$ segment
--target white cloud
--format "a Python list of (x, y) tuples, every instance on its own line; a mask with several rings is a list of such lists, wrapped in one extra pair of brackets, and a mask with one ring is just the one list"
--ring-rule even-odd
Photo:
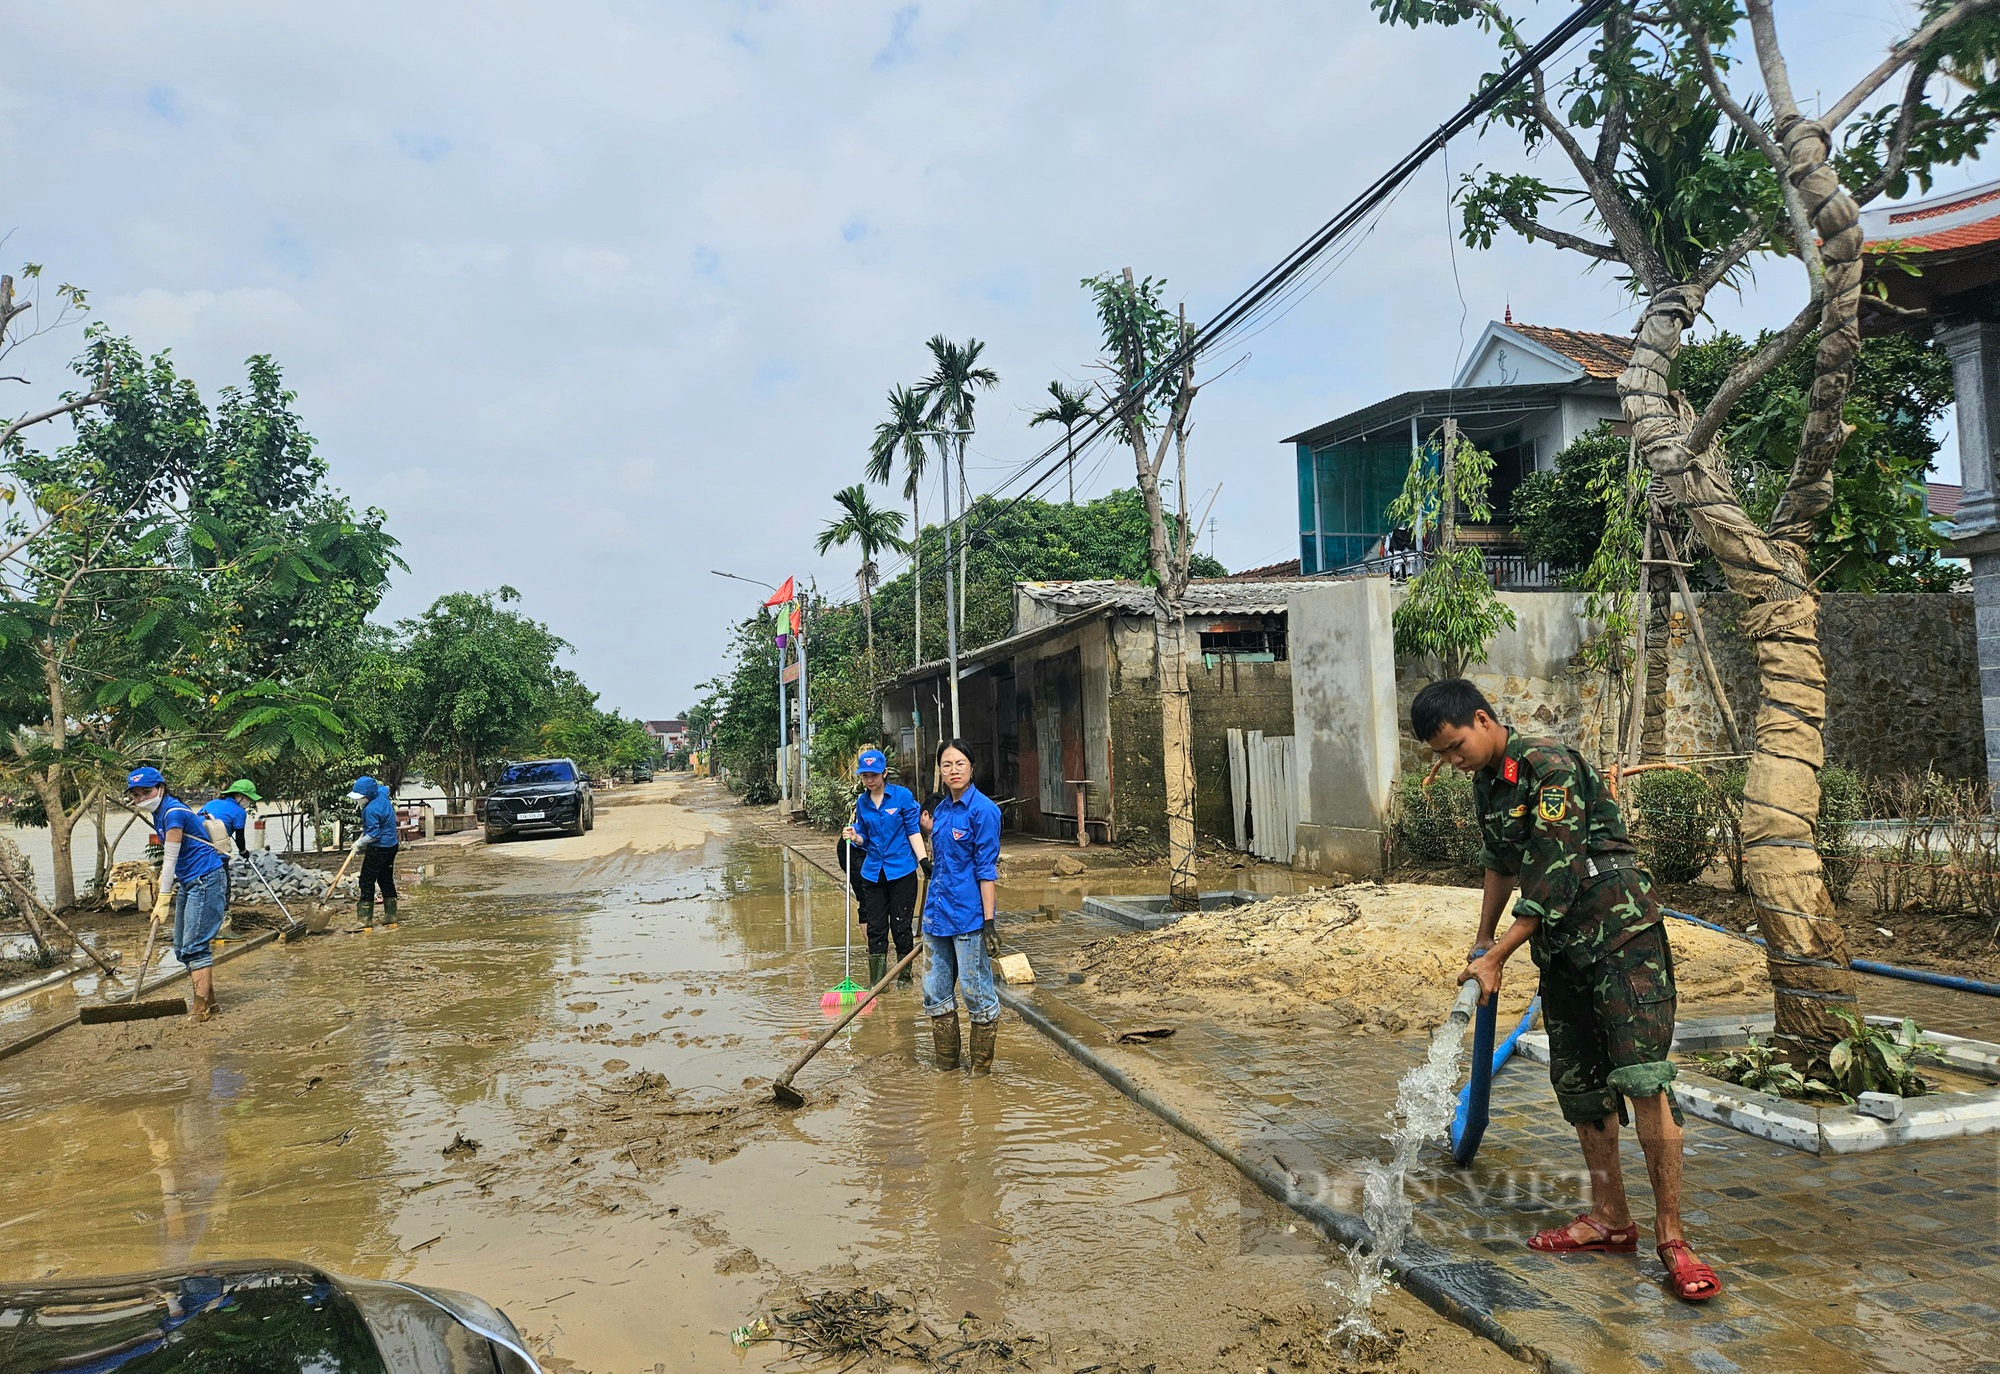
[[(960, 0), (762, 0), (758, 3), (364, 3), (144, 6), (84, 0), (66, 6), (7, 5), (11, 60), (0, 76), (0, 156), (10, 189), (7, 253), (94, 288), (98, 315), (151, 350), (167, 346), (208, 391), (237, 378), (248, 353), (277, 354), (341, 486), (387, 511), (409, 562), (386, 611), (410, 615), (445, 591), (509, 582), (577, 648), (578, 668), (620, 708), (656, 717), (687, 705), (752, 590), (708, 577), (710, 567), (776, 580), (795, 570), (844, 596), (852, 569), (810, 553), (833, 490), (854, 480), (889, 385), (921, 376), (929, 334), (982, 337), (1004, 385), (982, 403), (978, 455), (989, 480), (1047, 442), (1024, 421), (1049, 379), (1087, 377), (1094, 332), (1077, 278), (1124, 265), (1168, 278), (1198, 318), (1232, 296), (1456, 106), (1488, 64), (1487, 40), (1470, 31), (1385, 29), (1361, 5), (1295, 0), (1225, 7), (1175, 0), (995, 6)], [(1447, 379), (1460, 332), (1439, 165), (1413, 181), (1343, 270), (1247, 346), (1250, 360), (1202, 397), (1194, 460), (1201, 489), (1220, 481), (1218, 554), (1239, 567), (1295, 552), (1294, 469), (1280, 437), (1382, 395)], [(1559, 254), (1512, 245), (1457, 257), (1470, 338), (1510, 301), (1521, 319), (1622, 329), (1630, 312), (1614, 282)], [(1845, 26), (1808, 25), (1791, 1), (1801, 87), (1811, 90), (1864, 67), (1906, 15), (1900, 0), (1864, 0)], [(1732, 324), (1787, 316), (1785, 268), (1747, 308), (1718, 307)], [(1454, 143), (1452, 168), (1518, 163), (1505, 138)], [(1088, 490), (1125, 479), (1114, 453)], [(63, 343), (36, 359), (52, 381)], [(1567, 6), (1537, 5), (1536, 30)]]

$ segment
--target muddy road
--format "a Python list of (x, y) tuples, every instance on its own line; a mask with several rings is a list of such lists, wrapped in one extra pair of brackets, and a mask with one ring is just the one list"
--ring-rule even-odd
[[(1216, 1159), (1159, 1124), (1008, 1014), (992, 1079), (939, 1074), (918, 1056), (921, 1013), (915, 990), (893, 992), (800, 1075), (808, 1107), (782, 1114), (763, 1085), (824, 1024), (819, 995), (842, 977), (843, 894), (834, 880), (745, 825), (705, 786), (667, 781), (606, 797), (590, 836), (413, 852), (429, 873), (408, 891), (400, 931), (274, 945), (218, 969), (219, 1018), (73, 1028), (0, 1065), (0, 1278), (125, 1272), (217, 1258), (296, 1258), (356, 1276), (398, 1278), (477, 1292), (507, 1309), (552, 1369), (612, 1374), (802, 1366), (777, 1343), (732, 1349), (729, 1331), (821, 1291), (869, 1286), (909, 1303), (939, 1330), (994, 1337), (1028, 1369), (1343, 1369), (1315, 1337), (1334, 1317), (1321, 1285), (1331, 1256)], [(1379, 1315), (1408, 1339), (1380, 1368), (1514, 1369), (1495, 1350), (1398, 1295)], [(1001, 899), (1003, 910), (1050, 900), (1034, 881)]]

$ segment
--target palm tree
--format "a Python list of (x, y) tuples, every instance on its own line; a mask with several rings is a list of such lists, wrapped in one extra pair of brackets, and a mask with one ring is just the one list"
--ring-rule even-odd
[(891, 481), (896, 458), (900, 452), (905, 465), (904, 496), (912, 502), (912, 537), (907, 545), (913, 558), (914, 632), (912, 667), (921, 663), (922, 590), (920, 532), (920, 486), (928, 458), (923, 438), (928, 427), (924, 414), (924, 397), (920, 391), (900, 384), (889, 391), (890, 418), (878, 424), (865, 471), (868, 479), (886, 485)]
[(1032, 428), (1045, 423), (1057, 423), (1064, 427), (1067, 453), (1066, 464), (1068, 475), (1068, 501), (1074, 505), (1074, 428), (1091, 414), (1090, 391), (1084, 387), (1068, 388), (1060, 380), (1049, 383), (1048, 391), (1056, 403), (1033, 414), (1028, 422)]
[(835, 493), (834, 499), (844, 512), (840, 519), (828, 521), (816, 541), (817, 551), (823, 555), (833, 547), (856, 543), (863, 558), (857, 576), (864, 612), (871, 695), (876, 681), (875, 652), (872, 621), (872, 588), (877, 573), (875, 558), (881, 551), (905, 551), (909, 544), (899, 536), (904, 517), (900, 512), (871, 507), (864, 484), (857, 483)]
[[(984, 342), (969, 338), (962, 346), (938, 334), (927, 342), (934, 359), (934, 370), (920, 388), (929, 403), (928, 420), (934, 430), (946, 421), (955, 430), (959, 500), (959, 519), (963, 521), (969, 501), (963, 455), (973, 426), (976, 391), (994, 387), (1000, 379), (993, 369), (978, 365)], [(967, 547), (960, 539), (958, 579), (959, 619), (963, 624), (967, 574)]]

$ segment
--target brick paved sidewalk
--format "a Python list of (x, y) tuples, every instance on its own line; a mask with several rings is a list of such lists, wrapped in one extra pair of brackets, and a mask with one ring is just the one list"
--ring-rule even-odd
[[(1625, 1173), (1642, 1234), (1640, 1257), (1535, 1255), (1522, 1246), (1529, 1233), (1583, 1210), (1584, 1181), (1573, 1131), (1559, 1118), (1544, 1067), (1517, 1056), (1494, 1082), (1491, 1124), (1474, 1165), (1458, 1171), (1440, 1149), (1410, 1186), (1418, 1197), (1418, 1239), (1404, 1259), (1535, 1350), (1585, 1369), (1790, 1370), (2000, 1370), (2000, 1135), (1819, 1159), (1692, 1118), (1687, 1121), (1684, 1214), (1698, 1248), (1723, 1276), (1725, 1294), (1697, 1307), (1668, 1296), (1650, 1243), (1650, 1196), (1635, 1136), (1625, 1132)], [(1358, 1216), (1360, 1166), (1379, 1157), (1398, 1078), (1424, 1053), (1421, 1034), (1376, 1037), (1211, 1023), (1175, 1014), (1176, 1036), (1138, 1046), (1106, 1046), (1103, 1025), (1127, 1018), (1063, 979), (1079, 945), (1123, 932), (1109, 923), (1072, 913), (1056, 923), (1008, 922), (1008, 947), (1028, 952), (1042, 981), (1018, 992), (1179, 1111), (1210, 1124), (1232, 1148), (1297, 1176), (1301, 1193)], [(1944, 1031), (1997, 1038), (2000, 1003), (1870, 978), (1873, 1004)]]

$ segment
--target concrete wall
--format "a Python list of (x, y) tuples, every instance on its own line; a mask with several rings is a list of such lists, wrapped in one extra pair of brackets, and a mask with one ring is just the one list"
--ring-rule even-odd
[(1197, 658), (1189, 670), (1190, 704), (1193, 724), (1197, 830), (1203, 834), (1234, 843), (1229, 774), (1227, 735), (1228, 729), (1258, 730), (1269, 736), (1289, 736), (1295, 733), (1291, 663), (1287, 662), (1239, 662), (1223, 659), (1210, 669)]
[(1291, 593), (1288, 623), (1294, 702), (1294, 729), (1299, 795), (1296, 866), (1320, 872), (1372, 873), (1378, 870), (1399, 754), (1396, 723), (1399, 716), (1391, 623), (1392, 595), (1386, 577), (1305, 585)]

